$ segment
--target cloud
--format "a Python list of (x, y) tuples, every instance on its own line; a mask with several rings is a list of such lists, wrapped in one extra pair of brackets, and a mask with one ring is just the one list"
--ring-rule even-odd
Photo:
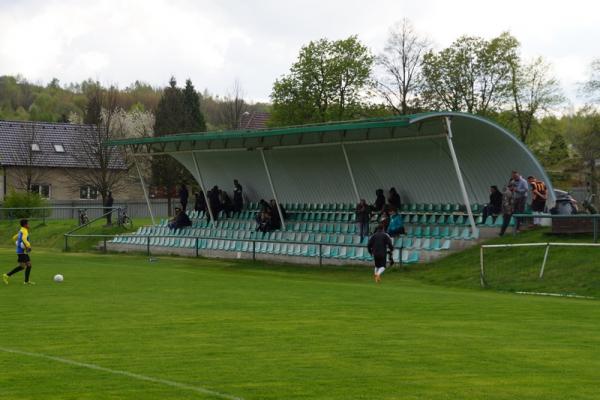
[(572, 0), (566, 8), (560, 1), (532, 2), (512, 0), (493, 3), (467, 0), (450, 2), (438, 0), (409, 1), (389, 0), (373, 0), (369, 2), (354, 0), (323, 1), (227, 0), (218, 1), (164, 0), (133, 1), (105, 0), (88, 1), (68, 0), (56, 1), (28, 0), (16, 2), (0, 0), (0, 74), (20, 74), (31, 80), (47, 82), (55, 76), (65, 83), (91, 78), (123, 87), (137, 80), (163, 86), (173, 74), (180, 82), (190, 77), (197, 87), (224, 94), (236, 78), (240, 79), (248, 97), (257, 100), (267, 100), (274, 80), (289, 70), (303, 44), (324, 37), (336, 40), (356, 33), (376, 54), (382, 49), (389, 27), (395, 22), (405, 17), (411, 20), (416, 29), (430, 37), (439, 48), (446, 46), (459, 36), (465, 34), (493, 37), (507, 30), (521, 40), (524, 57), (544, 56), (553, 63), (558, 77), (570, 93), (575, 82), (584, 80), (586, 68), (594, 57), (600, 56), (600, 30), (597, 20), (600, 4), (578, 0)]

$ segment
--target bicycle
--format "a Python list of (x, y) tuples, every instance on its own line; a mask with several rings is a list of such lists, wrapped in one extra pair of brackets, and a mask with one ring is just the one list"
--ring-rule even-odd
[(133, 228), (133, 220), (128, 216), (127, 211), (127, 206), (118, 209), (117, 224), (122, 227), (125, 227), (131, 229)]
[(87, 214), (87, 209), (79, 209), (78, 211), (79, 215), (78, 218), (79, 224), (80, 226), (85, 225), (89, 223), (89, 218)]

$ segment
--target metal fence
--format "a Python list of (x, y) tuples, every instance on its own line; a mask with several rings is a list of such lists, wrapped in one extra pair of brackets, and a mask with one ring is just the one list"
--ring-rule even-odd
[[(32, 219), (47, 219), (52, 220), (77, 219), (79, 216), (79, 210), (86, 210), (87, 216), (91, 219), (99, 218), (104, 212), (104, 208), (101, 201), (90, 201), (81, 200), (77, 201), (58, 201), (50, 203), (48, 207), (38, 207), (8, 208), (0, 207), (0, 219), (16, 219), (19, 211), (29, 210)], [(113, 209), (119, 208), (123, 209), (127, 208), (127, 214), (133, 218), (149, 218), (150, 214), (146, 203), (142, 201), (114, 202)], [(150, 202), (153, 214), (159, 218), (165, 218), (168, 214), (168, 201), (165, 199), (157, 199)], [(176, 199), (172, 203), (173, 208), (176, 204)], [(30, 212), (35, 209), (38, 212)]]
[[(521, 219), (522, 223), (533, 218), (547, 219), (554, 220), (591, 220), (592, 224), (591, 229), (594, 243), (597, 243), (599, 234), (600, 226), (600, 214), (575, 214), (571, 215), (549, 214), (513, 214), (513, 217)], [(513, 230), (513, 235), (517, 233)]]

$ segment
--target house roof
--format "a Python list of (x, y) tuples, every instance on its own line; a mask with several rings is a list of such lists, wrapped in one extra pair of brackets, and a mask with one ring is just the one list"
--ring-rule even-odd
[(244, 112), (240, 120), (239, 129), (267, 129), (267, 122), (270, 117), (270, 113), (266, 112)]
[[(90, 125), (21, 121), (6, 121), (0, 120), (0, 165), (7, 166), (61, 167), (66, 168), (98, 168), (98, 162), (89, 156), (90, 134), (94, 133), (96, 126)], [(121, 150), (112, 155), (111, 168), (116, 169), (123, 169), (127, 167)], [(56, 145), (62, 146), (63, 152), (57, 151)], [(30, 150), (35, 143), (35, 149), (40, 151)]]

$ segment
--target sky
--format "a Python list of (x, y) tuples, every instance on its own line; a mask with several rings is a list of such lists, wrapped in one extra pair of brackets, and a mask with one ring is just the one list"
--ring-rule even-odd
[(164, 87), (172, 75), (182, 84), (189, 77), (198, 89), (221, 95), (231, 91), (234, 81), (238, 78), (248, 101), (268, 101), (274, 80), (287, 72), (305, 43), (322, 38), (334, 40), (355, 35), (376, 54), (382, 51), (389, 29), (395, 22), (408, 18), (419, 33), (429, 38), (437, 50), (447, 46), (464, 34), (492, 38), (507, 30), (521, 42), (522, 56), (526, 59), (541, 56), (550, 62), (566, 96), (575, 104), (582, 102), (577, 97), (577, 85), (587, 78), (591, 61), (600, 57), (600, 2), (579, 0), (564, 1), (514, 0), (479, 1), (461, 0), (446, 1), (430, 0), (337, 0), (333, 1), (239, 0), (146, 0), (142, 1), (114, 0), (0, 0), (0, 75), (20, 75), (33, 82), (47, 83), (56, 76), (61, 83), (78, 82), (89, 78), (124, 88), (137, 80)]

